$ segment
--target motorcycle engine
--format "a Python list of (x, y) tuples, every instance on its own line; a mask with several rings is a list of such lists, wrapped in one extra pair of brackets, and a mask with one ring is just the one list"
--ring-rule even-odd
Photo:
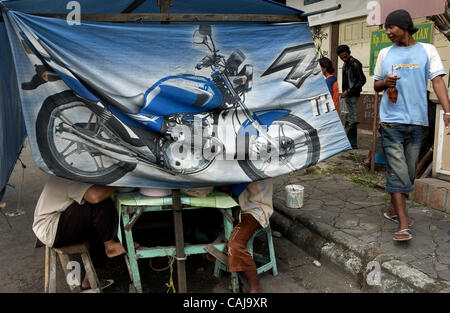
[(193, 173), (203, 169), (210, 163), (202, 157), (202, 149), (194, 149), (191, 145), (178, 141), (174, 142), (168, 142), (163, 148), (164, 154), (164, 163), (167, 168), (175, 172), (185, 174)]

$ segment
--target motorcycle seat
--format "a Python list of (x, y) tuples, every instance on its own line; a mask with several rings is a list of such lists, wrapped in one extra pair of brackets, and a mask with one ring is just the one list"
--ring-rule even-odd
[(143, 93), (133, 96), (129, 97), (125, 97), (118, 95), (116, 95), (108, 94), (108, 99), (111, 103), (111, 104), (115, 106), (121, 110), (127, 113), (135, 114), (140, 112), (140, 110), (143, 106), (145, 101), (145, 97)]

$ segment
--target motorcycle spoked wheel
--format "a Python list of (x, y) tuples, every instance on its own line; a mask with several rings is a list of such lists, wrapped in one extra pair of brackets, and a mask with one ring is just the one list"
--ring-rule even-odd
[[(64, 127), (68, 127), (61, 119), (64, 113), (64, 118), (73, 119), (83, 119), (83, 121), (74, 122), (73, 126), (77, 129), (90, 137), (100, 139), (104, 141), (114, 142), (101, 128), (97, 122), (97, 116), (78, 98), (69, 90), (50, 96), (45, 100), (38, 114), (36, 122), (36, 134), (37, 142), (42, 158), (50, 170), (57, 176), (64, 177), (68, 179), (104, 185), (113, 183), (135, 168), (136, 164), (127, 163), (110, 158), (94, 148), (90, 147), (83, 143), (78, 143), (64, 138)], [(119, 123), (114, 123), (114, 127), (124, 127)]]
[[(277, 176), (276, 172), (282, 166), (288, 166), (287, 161), (294, 165), (296, 170), (305, 168), (318, 162), (320, 155), (320, 142), (316, 129), (299, 117), (289, 114), (274, 121), (268, 128), (267, 133), (273, 138), (279, 137), (280, 154), (278, 158), (278, 162), (272, 162), (275, 164), (270, 164), (272, 159), (265, 160), (259, 159), (255, 160), (247, 159), (238, 161), (239, 165), (249, 178), (253, 181)], [(250, 140), (246, 139), (246, 145), (247, 157), (252, 149), (250, 145)], [(273, 175), (269, 174), (272, 169)]]

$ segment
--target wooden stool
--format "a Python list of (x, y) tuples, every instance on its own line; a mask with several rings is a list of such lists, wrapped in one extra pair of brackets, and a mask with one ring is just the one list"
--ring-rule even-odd
[(89, 254), (87, 244), (83, 243), (84, 244), (78, 244), (57, 248), (51, 248), (46, 246), (45, 255), (45, 280), (44, 293), (56, 293), (56, 254), (58, 254), (66, 279), (70, 272), (67, 267), (69, 261), (69, 255), (80, 254), (82, 259), (83, 263), (91, 288), (85, 291), (81, 291), (81, 276), (80, 279), (80, 286), (67, 284), (72, 292), (83, 292), (89, 293), (90, 292), (97, 293), (101, 292), (100, 285), (98, 278)]

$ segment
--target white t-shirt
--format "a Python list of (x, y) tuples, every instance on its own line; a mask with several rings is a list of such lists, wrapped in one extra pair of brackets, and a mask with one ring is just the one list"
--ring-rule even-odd
[(239, 196), (239, 203), (241, 210), (241, 214), (250, 214), (258, 221), (262, 228), (266, 228), (269, 224), (269, 220), (273, 213), (273, 204), (272, 200), (273, 190), (273, 184), (272, 179), (266, 179), (264, 180), (256, 181), (249, 184), (243, 192)]
[(86, 201), (83, 198), (85, 193), (92, 184), (68, 180), (61, 177), (51, 176), (44, 187), (36, 206), (34, 214), (34, 220), (32, 228), (35, 234), (40, 241), (47, 246), (52, 247), (54, 242), (58, 225), (60, 215), (75, 201), (80, 204), (82, 204)]
[(380, 51), (376, 64), (374, 75), (374, 80), (382, 80), (394, 72), (400, 78), (396, 83), (398, 91), (398, 98), (395, 104), (389, 101), (386, 90), (384, 93), (380, 105), (380, 121), (388, 123), (396, 123), (428, 126), (427, 93), (427, 89), (428, 79), (432, 80), (437, 76), (446, 74), (442, 63), (436, 48), (432, 45), (418, 42), (414, 45), (405, 47), (396, 45), (385, 48)]

